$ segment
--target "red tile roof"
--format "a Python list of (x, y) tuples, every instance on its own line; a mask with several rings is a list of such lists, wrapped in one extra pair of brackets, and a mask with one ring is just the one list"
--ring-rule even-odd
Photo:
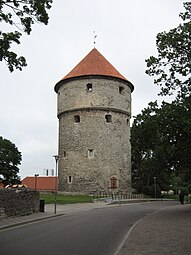
[[(116, 70), (100, 52), (95, 48), (93, 48), (85, 58), (81, 60), (81, 62), (74, 67), (65, 77), (58, 82), (55, 88), (55, 91), (57, 91), (57, 86), (60, 82), (71, 78), (83, 76), (92, 75), (96, 75), (109, 76), (119, 78), (127, 82), (128, 82), (128, 80)], [(132, 87), (132, 91), (133, 90), (133, 86), (131, 83)]]
[(22, 180), (22, 184), (26, 185), (28, 188), (40, 190), (51, 191), (55, 191), (55, 186), (57, 182), (58, 184), (58, 177), (51, 176), (47, 176), (43, 177), (40, 176), (36, 177), (26, 177)]

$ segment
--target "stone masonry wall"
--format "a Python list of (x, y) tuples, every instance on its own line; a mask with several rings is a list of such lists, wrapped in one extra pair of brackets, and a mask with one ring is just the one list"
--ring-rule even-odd
[[(59, 139), (59, 154), (60, 156), (58, 168), (59, 176), (59, 191), (84, 192), (90, 193), (99, 190), (110, 190), (112, 185), (112, 179), (117, 180), (117, 190), (127, 191), (131, 189), (131, 156), (130, 133), (131, 99), (131, 90), (127, 83), (117, 79), (88, 77), (88, 78), (70, 80), (59, 87), (58, 94)], [(93, 85), (91, 91), (88, 91), (87, 86), (89, 84)], [(110, 116), (111, 120), (107, 122), (106, 117)], [(78, 117), (76, 122), (75, 116)]]
[[(118, 181), (118, 187), (123, 190), (128, 190), (131, 185), (131, 161), (130, 138), (130, 133), (128, 117), (126, 115), (113, 112), (97, 111), (78, 111), (63, 115), (60, 118), (60, 123), (59, 128), (60, 138), (59, 155), (60, 153), (59, 168), (59, 184), (60, 190), (64, 190), (78, 192), (76, 191), (92, 192), (98, 189), (103, 190), (108, 190), (110, 187), (110, 180), (112, 177), (116, 177)], [(112, 119), (112, 123), (106, 123), (105, 116), (107, 113), (111, 114)], [(80, 123), (74, 123), (74, 117), (77, 113), (80, 117)], [(93, 150), (91, 156), (89, 150)], [(71, 182), (69, 182), (69, 176), (71, 176)]]
[(0, 189), (0, 217), (21, 216), (28, 215), (34, 213), (39, 212), (39, 192), (34, 190), (20, 189)]
[[(64, 112), (62, 111), (74, 110), (74, 109), (98, 107), (105, 108), (116, 109), (124, 111), (131, 115), (131, 90), (127, 83), (120, 81), (116, 79), (107, 78), (93, 78), (86, 78), (75, 80), (75, 79), (65, 83), (61, 86), (58, 91), (58, 114)], [(87, 84), (92, 84), (92, 88), (91, 92), (87, 90)], [(123, 89), (119, 94), (119, 88)]]

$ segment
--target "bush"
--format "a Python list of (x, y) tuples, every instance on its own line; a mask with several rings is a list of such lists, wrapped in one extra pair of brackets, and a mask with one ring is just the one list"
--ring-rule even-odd
[[(143, 188), (143, 192), (144, 194), (149, 196), (155, 198), (155, 189), (154, 185), (150, 186), (144, 186)], [(159, 186), (157, 184), (156, 189), (156, 197), (159, 198), (161, 197), (161, 191)]]

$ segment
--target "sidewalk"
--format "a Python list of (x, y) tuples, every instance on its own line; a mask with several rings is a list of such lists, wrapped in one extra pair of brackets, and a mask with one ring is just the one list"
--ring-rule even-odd
[[(63, 205), (57, 204), (56, 209), (56, 214), (54, 214), (54, 204), (49, 204), (45, 205), (45, 212), (43, 213), (37, 213), (26, 216), (18, 217), (3, 218), (1, 219), (0, 217), (0, 230), (28, 223), (41, 220), (48, 218), (57, 217), (63, 215), (79, 212), (85, 211), (112, 206), (119, 206), (119, 201), (115, 201), (111, 205), (111, 198), (107, 201), (103, 200), (104, 201), (98, 201), (94, 203), (71, 204)], [(129, 200), (124, 200), (123, 203), (131, 203), (136, 202), (134, 203), (148, 201), (148, 199), (141, 199), (139, 200), (133, 199)], [(155, 201), (152, 199), (150, 199), (150, 201)]]
[(117, 255), (170, 255), (168, 254), (177, 255), (191, 255), (191, 205), (176, 205), (178, 206), (168, 207), (157, 212), (151, 215), (144, 218), (134, 225), (128, 234), (125, 242), (123, 247)]
[(18, 217), (14, 217), (4, 218), (0, 219), (0, 230), (5, 229), (16, 226), (21, 225), (28, 223), (42, 220), (48, 218), (58, 217), (63, 215), (72, 214), (78, 212), (86, 211), (94, 209), (103, 208), (107, 206), (107, 204), (103, 202), (99, 202), (97, 203), (89, 203), (77, 204), (59, 205), (59, 203), (56, 207), (56, 214), (54, 214), (54, 204), (49, 204), (45, 205), (45, 212), (43, 213), (44, 212), (35, 213), (30, 215)]

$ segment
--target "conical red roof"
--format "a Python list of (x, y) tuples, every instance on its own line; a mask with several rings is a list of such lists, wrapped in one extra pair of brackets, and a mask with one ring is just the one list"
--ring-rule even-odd
[(92, 75), (96, 75), (109, 76), (119, 78), (131, 84), (133, 91), (133, 85), (123, 76), (115, 69), (99, 51), (95, 48), (89, 52), (87, 56), (83, 59), (60, 81), (56, 84), (55, 91), (57, 90), (57, 85), (62, 81), (64, 81), (71, 78), (83, 76)]
[(124, 80), (126, 80), (126, 78), (119, 73), (105, 58), (95, 47), (94, 49), (90, 51), (88, 55), (77, 65), (72, 69), (72, 71), (67, 74), (63, 79), (64, 80), (69, 78), (87, 75), (100, 75), (111, 76), (123, 79)]

